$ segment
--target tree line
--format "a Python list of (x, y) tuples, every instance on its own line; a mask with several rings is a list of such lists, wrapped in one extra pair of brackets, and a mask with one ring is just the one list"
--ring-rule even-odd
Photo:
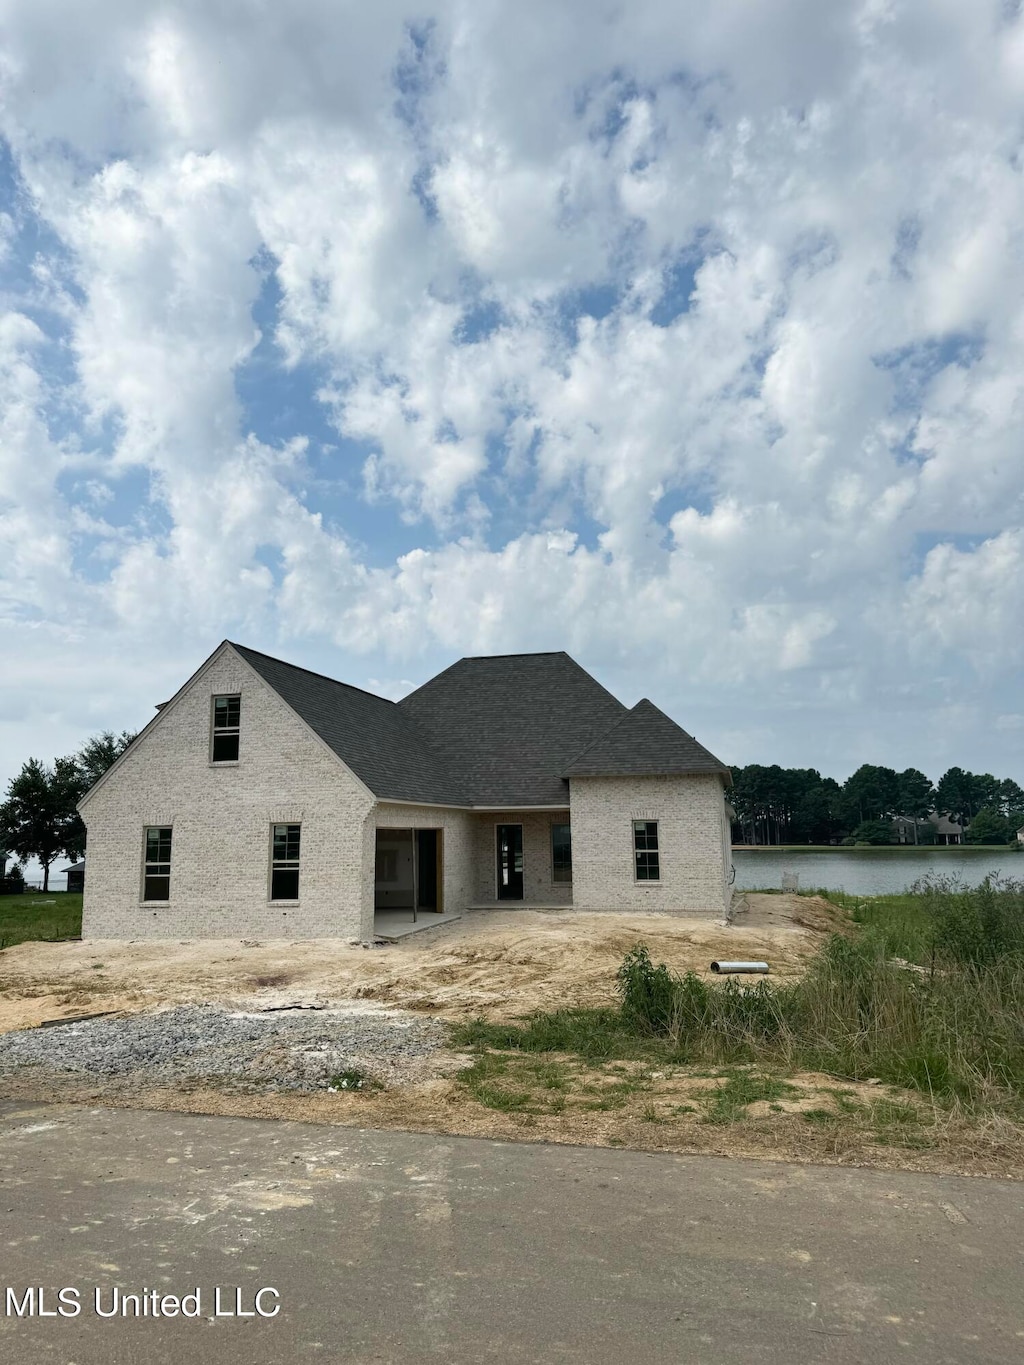
[(965, 842), (992, 844), (1012, 842), (1024, 821), (1024, 790), (1014, 781), (952, 767), (934, 785), (927, 775), (914, 767), (901, 771), (869, 764), (862, 765), (842, 784), (813, 770), (753, 764), (732, 769), (734, 785), (729, 797), (736, 813), (733, 833), (735, 842), (759, 844), (857, 842), (880, 844), (892, 842), (892, 821), (904, 818), (912, 827), (914, 842), (934, 842), (936, 829), (929, 817), (945, 815), (965, 829)]
[[(43, 889), (48, 890), (50, 867), (57, 858), (79, 859), (84, 853), (86, 830), (76, 808), (79, 801), (137, 736), (128, 732), (119, 735), (106, 731), (91, 738), (74, 754), (56, 759), (51, 766), (31, 757), (9, 784), (5, 799), (0, 806), (0, 848), (21, 860), (35, 857), (43, 868)], [(13, 890), (24, 881), (22, 869), (16, 863), (7, 876)]]

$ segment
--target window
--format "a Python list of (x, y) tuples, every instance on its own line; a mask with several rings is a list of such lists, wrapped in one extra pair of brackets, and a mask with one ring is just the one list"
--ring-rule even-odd
[(213, 697), (213, 712), (211, 757), (213, 763), (237, 761), (239, 756), (240, 707), (240, 695), (224, 695)]
[(274, 824), (272, 832), (271, 901), (298, 900), (300, 841), (300, 826), (296, 824)]
[(147, 827), (145, 833), (143, 896), (144, 901), (169, 901), (169, 892), (172, 834), (172, 827)]
[(635, 866), (635, 875), (637, 880), (660, 880), (658, 841), (658, 821), (633, 820), (633, 827)]
[(551, 825), (552, 859), (552, 882), (572, 882), (571, 828), (568, 823)]

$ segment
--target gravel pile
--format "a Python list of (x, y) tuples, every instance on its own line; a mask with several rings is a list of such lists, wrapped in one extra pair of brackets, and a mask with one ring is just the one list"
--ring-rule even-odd
[(436, 1021), (357, 1008), (250, 1013), (205, 1006), (183, 1006), (160, 1013), (88, 1021), (0, 1035), (0, 1077), (31, 1066), (49, 1073), (70, 1073), (98, 1078), (134, 1080), (140, 1084), (225, 1084), (246, 1089), (310, 1092), (327, 1089), (335, 1078), (346, 1072), (362, 1072), (384, 1086), (401, 1085), (439, 1074), (446, 1037), (445, 1027)]

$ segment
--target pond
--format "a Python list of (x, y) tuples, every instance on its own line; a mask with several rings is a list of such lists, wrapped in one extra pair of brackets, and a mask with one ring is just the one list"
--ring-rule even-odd
[(925, 874), (958, 875), (966, 885), (977, 885), (989, 872), (1024, 881), (1024, 853), (1012, 849), (965, 846), (945, 848), (875, 848), (802, 851), (790, 849), (733, 849), (737, 889), (781, 889), (784, 875), (799, 877), (799, 889), (829, 888), (866, 896), (899, 893)]

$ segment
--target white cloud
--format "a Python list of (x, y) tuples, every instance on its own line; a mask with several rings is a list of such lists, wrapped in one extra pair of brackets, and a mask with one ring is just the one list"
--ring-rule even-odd
[[(427, 12), (390, 0), (360, 11), (317, 0), (293, 9), (104, 0), (85, 17), (56, 0), (8, 6), (3, 125), (23, 181), (22, 208), (0, 220), (0, 267), (20, 285), (0, 299), (2, 613), (13, 630), (33, 629), (40, 677), (73, 639), (95, 639), (110, 662), (109, 721), (151, 680), (163, 692), (229, 631), (353, 677), (419, 676), (457, 652), (567, 646), (629, 692), (651, 691), (688, 723), (703, 715), (728, 745), (746, 735), (759, 758), (854, 765), (864, 743), (920, 744), (907, 763), (939, 754), (934, 721), (973, 688), (964, 741), (985, 753), (988, 714), (1014, 715), (1024, 494), (1021, 393), (1024, 329), (1022, 20), (948, 0), (778, 4), (701, 0), (686, 16), (664, 0), (537, 7), (443, 0)], [(260, 344), (267, 374), (306, 388), (285, 436), (272, 434), (258, 395), (245, 407), (235, 381)], [(0, 736), (0, 759), (18, 759), (36, 719)], [(122, 491), (143, 470), (149, 499), (125, 510)], [(143, 665), (140, 624), (166, 639)], [(336, 431), (333, 453), (316, 444), (325, 418)], [(81, 697), (66, 699), (67, 713), (91, 724)], [(33, 214), (45, 235), (18, 236)]]

